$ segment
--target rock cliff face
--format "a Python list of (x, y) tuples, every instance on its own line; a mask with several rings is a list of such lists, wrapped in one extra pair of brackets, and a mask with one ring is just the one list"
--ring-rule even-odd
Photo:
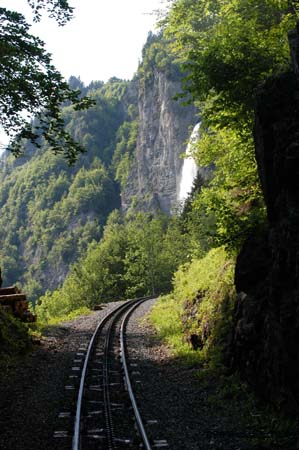
[(290, 73), (268, 81), (261, 92), (257, 101), (255, 135), (257, 160), (268, 213), (269, 229), (262, 236), (253, 238), (247, 242), (238, 258), (235, 278), (239, 299), (236, 307), (234, 329), (232, 344), (233, 364), (249, 382), (253, 384), (263, 396), (271, 400), (280, 408), (298, 414), (299, 400), (299, 354), (298, 350), (299, 334), (299, 84), (298, 79), (294, 74)]
[(160, 210), (168, 214), (176, 207), (183, 161), (180, 155), (185, 151), (187, 142), (193, 127), (196, 123), (195, 106), (183, 106), (180, 101), (174, 100), (174, 96), (181, 91), (180, 80), (168, 77), (166, 72), (155, 68), (151, 74), (150, 78), (140, 83), (138, 105), (140, 126), (134, 162), (130, 171), (127, 184), (122, 193), (122, 206), (125, 211), (131, 206), (135, 207), (139, 210), (153, 211)]

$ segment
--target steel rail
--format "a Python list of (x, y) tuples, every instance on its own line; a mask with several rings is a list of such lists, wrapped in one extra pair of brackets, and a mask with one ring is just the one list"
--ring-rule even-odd
[(123, 310), (118, 310), (112, 320), (110, 321), (105, 340), (104, 351), (104, 356), (103, 379), (103, 391), (105, 411), (106, 429), (108, 444), (108, 450), (114, 450), (114, 442), (113, 425), (111, 407), (110, 401), (109, 382), (109, 374), (108, 370), (109, 360), (109, 350), (111, 335), (111, 331), (114, 325), (122, 311)]
[[(111, 332), (114, 326), (119, 319), (119, 316), (124, 312), (120, 308), (115, 314), (110, 323), (108, 328), (107, 333), (105, 340), (104, 358), (103, 379), (104, 402), (105, 408), (105, 412), (106, 426), (108, 445), (108, 450), (112, 450), (115, 448), (114, 444), (113, 421), (111, 409), (110, 399), (109, 382), (109, 374), (108, 370), (109, 360), (109, 350), (111, 337), (112, 333)], [(140, 298), (133, 301), (134, 308), (138, 307), (142, 302), (149, 299), (148, 297), (140, 299)], [(131, 305), (127, 303), (123, 309), (126, 310)], [(131, 307), (129, 311), (131, 311)]]
[(119, 312), (123, 309), (127, 309), (131, 304), (139, 305), (140, 301), (144, 301), (150, 298), (145, 296), (144, 298), (140, 299), (129, 300), (106, 314), (98, 324), (90, 340), (86, 354), (81, 375), (80, 383), (77, 400), (76, 412), (74, 426), (74, 430), (72, 442), (72, 450), (80, 450), (80, 436), (81, 416), (84, 388), (87, 370), (88, 364), (90, 360), (90, 356), (97, 336), (99, 332), (110, 318), (115, 314)]
[(93, 348), (96, 338), (100, 330), (105, 324), (115, 313), (124, 308), (128, 307), (127, 302), (117, 307), (105, 315), (103, 319), (99, 322), (90, 340), (88, 348), (86, 354), (82, 371), (77, 401), (76, 413), (74, 425), (74, 431), (72, 445), (72, 450), (80, 450), (80, 429), (81, 415), (84, 387), (87, 369), (88, 364), (90, 359), (91, 352)]
[(125, 348), (125, 328), (129, 317), (136, 308), (144, 301), (149, 300), (149, 297), (133, 305), (126, 314), (122, 322), (120, 334), (120, 341), (122, 360), (125, 377), (126, 382), (128, 391), (133, 408), (138, 427), (140, 433), (146, 450), (152, 450), (149, 442), (139, 410), (137, 404), (133, 391), (132, 386), (130, 379), (127, 362)]

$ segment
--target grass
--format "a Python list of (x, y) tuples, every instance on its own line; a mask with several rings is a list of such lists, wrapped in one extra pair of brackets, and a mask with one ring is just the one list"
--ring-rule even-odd
[(200, 363), (200, 354), (190, 348), (189, 344), (183, 342), (182, 336), (183, 332), (180, 318), (182, 307), (180, 303), (175, 300), (175, 298), (170, 295), (166, 295), (159, 298), (152, 310), (149, 317), (150, 322), (153, 324), (159, 335), (169, 346), (173, 356), (180, 359), (182, 363), (193, 365)]
[(82, 315), (87, 315), (91, 314), (91, 310), (89, 308), (85, 307), (81, 307), (75, 310), (74, 310), (69, 313), (64, 315), (60, 315), (56, 317), (52, 317), (44, 318), (40, 321), (37, 317), (37, 321), (34, 328), (37, 331), (42, 332), (45, 328), (49, 328), (49, 327), (58, 325), (59, 324), (68, 321), (70, 321)]
[[(226, 338), (230, 325), (235, 295), (234, 282), (234, 274), (235, 260), (227, 254), (224, 247), (210, 250), (202, 259), (195, 259), (190, 263), (183, 266), (175, 273), (173, 283), (173, 292), (166, 296), (160, 297), (152, 311), (150, 318), (160, 337), (168, 343), (174, 355), (186, 361), (201, 363), (207, 366), (221, 366), (221, 348)], [(188, 342), (193, 335), (197, 340), (200, 350), (193, 350)]]

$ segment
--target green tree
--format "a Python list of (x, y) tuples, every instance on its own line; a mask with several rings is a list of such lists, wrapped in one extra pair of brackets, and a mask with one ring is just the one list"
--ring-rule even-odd
[[(193, 206), (189, 217), (192, 218), (193, 225), (195, 220), (199, 221), (200, 234), (205, 237), (206, 242), (211, 246), (225, 245), (236, 250), (253, 230), (264, 225), (265, 219), (265, 210), (258, 176), (254, 150), (254, 144), (252, 134), (248, 132), (241, 137), (233, 128), (216, 128), (210, 127), (208, 132), (202, 134), (194, 152), (194, 156), (200, 165), (214, 167), (213, 175), (196, 196), (193, 201)], [(196, 213), (199, 217), (195, 218)]]
[(41, 299), (41, 303), (37, 308), (37, 313), (41, 315), (41, 320), (47, 320), (54, 317), (60, 317), (69, 313), (83, 306), (92, 307), (95, 305), (115, 300), (121, 300), (125, 298), (124, 261), (127, 243), (126, 235), (126, 231), (119, 212), (115, 210), (110, 216), (107, 223), (102, 240), (98, 244), (94, 241), (90, 244), (87, 253), (85, 257), (81, 257), (72, 267), (61, 288), (51, 293), (47, 292)]
[(290, 0), (216, 0), (212, 2), (208, 0), (200, 0), (196, 2), (189, 0), (177, 0), (173, 4), (164, 22), (166, 36), (173, 41), (173, 48), (180, 59), (188, 74), (185, 80), (185, 89), (192, 96), (195, 101), (204, 101), (204, 115), (209, 122), (230, 126), (234, 123), (240, 131), (246, 125), (252, 126), (254, 100), (256, 90), (261, 82), (265, 80), (271, 74), (280, 72), (289, 67), (289, 54), (287, 32), (295, 26), (295, 16), (290, 12)]
[[(10, 149), (16, 156), (21, 154), (23, 147), (23, 140), (28, 139), (38, 147), (42, 137), (49, 143), (54, 153), (63, 153), (66, 159), (72, 164), (75, 160), (78, 153), (83, 151), (83, 147), (75, 141), (69, 133), (64, 130), (64, 121), (61, 114), (61, 105), (67, 102), (73, 104), (75, 109), (84, 109), (90, 107), (93, 103), (90, 98), (79, 98), (79, 91), (73, 91), (52, 64), (50, 55), (45, 50), (43, 41), (29, 33), (30, 27), (22, 14), (0, 7), (0, 24), (1, 28), (0, 51), (0, 123), (4, 130), (11, 137)], [(66, 0), (44, 0), (40, 1), (28, 0), (28, 4), (32, 7), (35, 21), (40, 21), (42, 10), (46, 9), (49, 15), (57, 20), (60, 25), (64, 25), (71, 17), (72, 9)], [(30, 122), (34, 119), (34, 125)]]
[(208, 0), (177, 0), (172, 3), (168, 14), (162, 23), (165, 35), (171, 43), (172, 49), (187, 73), (184, 82), (184, 95), (189, 95), (200, 107), (203, 120), (200, 132), (201, 136), (193, 151), (194, 157), (200, 166), (213, 167), (213, 176), (194, 198), (193, 205), (188, 215), (189, 229), (197, 222), (199, 239), (206, 249), (211, 245), (226, 245), (235, 249), (239, 247), (245, 238), (264, 222), (265, 216), (254, 151), (253, 128), (255, 95), (262, 82), (268, 77), (289, 69), (290, 60), (287, 33), (295, 26), (294, 3), (287, 0), (216, 0), (212, 2)]
[(118, 130), (116, 138), (117, 142), (112, 161), (112, 165), (115, 172), (115, 179), (120, 183), (121, 187), (125, 187), (128, 179), (129, 172), (134, 156), (139, 128), (139, 124), (137, 120), (130, 121), (132, 122), (125, 121)]
[[(156, 295), (160, 293), (169, 291), (171, 287), (171, 281), (172, 275), (178, 266), (183, 260), (179, 251), (174, 253), (170, 251), (169, 241), (170, 229), (168, 235), (167, 234), (169, 219), (162, 215), (153, 218), (151, 214), (143, 213), (138, 213), (133, 220), (128, 219), (127, 232), (128, 246), (125, 257), (125, 279), (127, 283), (127, 288), (126, 293), (128, 297), (133, 297), (145, 295)], [(174, 228), (172, 228), (173, 236), (179, 239), (176, 243), (178, 250), (180, 247), (181, 236), (175, 235)]]
[[(111, 87), (99, 82), (91, 83), (91, 87), (84, 87), (84, 92), (93, 96), (97, 103), (87, 111), (74, 111), (70, 105), (62, 106), (62, 115), (68, 132), (86, 147), (87, 152), (79, 156), (76, 165), (69, 167), (62, 155), (54, 155), (45, 141), (39, 150), (25, 143), (25, 155), (17, 159), (7, 152), (3, 158), (0, 173), (0, 240), (1, 254), (6, 259), (7, 270), (3, 266), (4, 284), (12, 284), (16, 282), (29, 286), (34, 298), (46, 289), (56, 289), (67, 275), (70, 265), (86, 253), (89, 242), (101, 239), (103, 227), (110, 212), (119, 206), (120, 201), (118, 187), (114, 180), (110, 165), (117, 138), (117, 132), (126, 117), (125, 103), (119, 97), (121, 88), (126, 91), (127, 82), (115, 81)], [(16, 259), (13, 268), (11, 258), (11, 245), (18, 249), (13, 254)], [(72, 77), (73, 85), (81, 81)], [(37, 292), (33, 292), (36, 286)]]
[(70, 6), (68, 0), (27, 0), (28, 4), (32, 9), (34, 16), (34, 21), (37, 22), (41, 20), (42, 13), (45, 9), (49, 16), (49, 17), (54, 18), (60, 24), (58, 25), (63, 25), (72, 18), (74, 8)]
[[(179, 265), (185, 262), (188, 251), (188, 238), (180, 232), (180, 222), (176, 219), (170, 219), (165, 216), (152, 217), (150, 214), (140, 213), (135, 217), (123, 218), (120, 212), (115, 210), (109, 216), (103, 237), (99, 243), (94, 242), (89, 246), (86, 256), (80, 258), (78, 262), (73, 265), (61, 288), (53, 293), (48, 292), (41, 300), (42, 304), (36, 309), (42, 318), (60, 317), (73, 311), (83, 306), (91, 307), (99, 303), (147, 295), (156, 295), (170, 290), (172, 277)], [(172, 246), (175, 239), (176, 246)]]

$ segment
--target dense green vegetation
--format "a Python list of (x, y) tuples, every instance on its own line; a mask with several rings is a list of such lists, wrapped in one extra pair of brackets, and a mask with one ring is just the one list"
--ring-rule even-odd
[(170, 52), (170, 43), (166, 36), (161, 33), (157, 34), (157, 35), (150, 32), (148, 35), (147, 41), (142, 52), (142, 61), (138, 70), (138, 77), (140, 81), (140, 88), (142, 91), (145, 87), (146, 83), (151, 83), (155, 75), (155, 72), (162, 71), (167, 74), (167, 77), (172, 80), (181, 80), (182, 76), (182, 69), (178, 62), (175, 54)]
[[(174, 1), (169, 13), (163, 22), (164, 32), (172, 43), (173, 50), (187, 71), (184, 84), (186, 94), (191, 95), (194, 101), (200, 105), (203, 121), (201, 129), (201, 138), (194, 152), (194, 156), (200, 165), (214, 164), (214, 177), (210, 183), (194, 201), (195, 214), (206, 217), (212, 214), (215, 220), (214, 245), (226, 245), (237, 250), (248, 234), (264, 221), (264, 214), (254, 154), (253, 130), (255, 93), (262, 82), (269, 76), (288, 69), (290, 59), (286, 32), (294, 26), (294, 16), (289, 13), (289, 1), (252, 0), (220, 1), (211, 2), (204, 0), (194, 3), (188, 0)], [(206, 231), (211, 235), (211, 230)]]
[[(95, 106), (86, 111), (74, 112), (71, 106), (65, 106), (62, 111), (67, 131), (86, 148), (87, 152), (80, 156), (76, 165), (70, 168), (62, 155), (54, 155), (45, 142), (40, 149), (34, 149), (30, 143), (26, 145), (24, 156), (16, 160), (7, 153), (1, 163), (0, 180), (0, 201), (1, 213), (0, 222), (1, 264), (3, 271), (4, 284), (9, 285), (17, 281), (22, 284), (33, 302), (47, 289), (52, 289), (61, 284), (69, 269), (69, 265), (86, 252), (88, 244), (93, 240), (99, 240), (108, 214), (115, 208), (119, 207), (119, 189), (114, 177), (123, 158), (120, 148), (123, 138), (120, 130), (124, 129), (125, 125), (129, 128), (132, 120), (126, 111), (127, 107), (123, 99), (127, 86), (126, 82), (114, 79), (104, 85), (100, 81), (84, 88), (80, 80), (73, 77), (70, 81), (73, 86), (81, 88), (95, 100)], [(115, 158), (119, 153), (119, 161)], [(112, 163), (115, 147), (116, 152)]]
[[(76, 164), (69, 167), (63, 155), (54, 155), (49, 144), (42, 139), (40, 147), (36, 148), (28, 141), (24, 143), (21, 156), (16, 160), (8, 153), (2, 158), (0, 174), (0, 205), (1, 209), (0, 260), (5, 285), (19, 283), (33, 303), (48, 290), (60, 287), (69, 271), (69, 266), (79, 259), (81, 263), (91, 242), (100, 240), (107, 217), (112, 210), (120, 206), (120, 190), (124, 188), (134, 156), (139, 127), (137, 102), (138, 96), (137, 79), (141, 81), (145, 73), (150, 73), (155, 62), (157, 48), (166, 57), (165, 43), (161, 37), (150, 35), (144, 50), (146, 62), (140, 66), (137, 77), (131, 84), (113, 77), (106, 83), (94, 81), (86, 87), (80, 79), (72, 76), (69, 81), (70, 88), (92, 99), (95, 105), (87, 110), (77, 111), (67, 102), (61, 110), (66, 132), (86, 149), (86, 153), (80, 155)], [(141, 286), (121, 293), (122, 297), (145, 291)], [(165, 283), (170, 284), (171, 274), (167, 273)], [(135, 278), (128, 269), (126, 277)], [(171, 62), (167, 62), (168, 71), (171, 67)], [(156, 51), (151, 52), (152, 46)]]
[[(211, 250), (201, 259), (194, 259), (189, 263), (182, 265), (175, 274), (173, 282), (173, 291), (166, 296), (162, 296), (155, 306), (151, 314), (151, 319), (160, 334), (172, 347), (175, 355), (187, 357), (192, 360), (199, 360), (215, 367), (221, 365), (221, 354), (230, 325), (235, 297), (234, 280), (234, 267), (235, 261), (233, 257), (229, 256), (222, 246)], [(189, 349), (198, 350), (192, 353)]]
[(133, 121), (126, 121), (122, 124), (117, 133), (117, 144), (113, 155), (112, 164), (115, 174), (115, 178), (120, 184), (121, 188), (124, 188), (126, 184), (129, 175), (129, 171), (134, 155), (139, 126), (138, 120), (134, 118), (135, 112), (133, 109)]
[[(147, 213), (139, 213), (135, 216), (123, 218), (118, 211), (113, 211), (109, 217), (102, 240), (98, 243), (94, 242), (90, 244), (86, 255), (73, 265), (61, 289), (48, 293), (39, 300), (41, 304), (37, 306), (36, 311), (41, 321), (51, 321), (57, 317), (64, 317), (75, 309), (83, 307), (91, 308), (98, 304), (110, 301), (149, 295), (156, 295), (170, 290), (172, 275), (179, 265), (186, 260), (188, 253), (188, 236), (181, 233), (180, 225), (176, 218), (171, 218), (163, 216), (154, 217)], [(174, 237), (177, 245), (173, 246)]]

